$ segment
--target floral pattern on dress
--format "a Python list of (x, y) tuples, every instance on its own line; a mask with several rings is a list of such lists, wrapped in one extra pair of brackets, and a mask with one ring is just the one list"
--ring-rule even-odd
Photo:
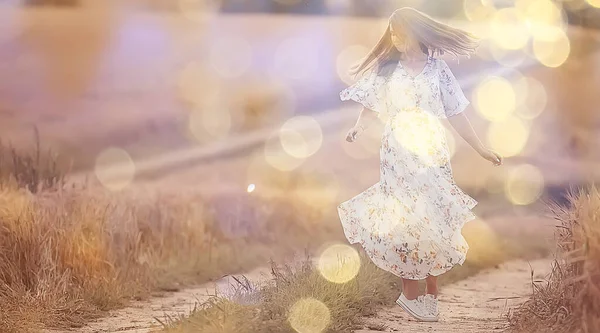
[(337, 207), (345, 235), (351, 244), (360, 243), (373, 262), (379, 267), (403, 278), (418, 280), (431, 275), (437, 276), (449, 270), (455, 265), (464, 263), (469, 246), (461, 233), (463, 225), (476, 217), (472, 211), (477, 202), (461, 190), (454, 181), (444, 127), (440, 120), (463, 112), (469, 103), (446, 63), (430, 57), (421, 73), (414, 77), (405, 71), (400, 62), (389, 78), (380, 77), (373, 70), (340, 93), (341, 100), (353, 100), (374, 111), (386, 119), (380, 150), (380, 181), (356, 196), (342, 203)]

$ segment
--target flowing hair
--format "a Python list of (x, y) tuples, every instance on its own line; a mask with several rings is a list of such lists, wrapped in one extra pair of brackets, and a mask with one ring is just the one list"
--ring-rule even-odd
[(389, 19), (389, 23), (383, 35), (375, 46), (363, 60), (351, 67), (349, 73), (354, 76), (369, 69), (376, 67), (379, 75), (389, 75), (400, 59), (401, 53), (397, 50), (392, 41), (392, 33), (390, 26), (396, 31), (404, 29), (419, 41), (421, 50), (429, 56), (442, 55), (447, 52), (457, 58), (461, 56), (469, 57), (476, 49), (479, 43), (478, 38), (466, 31), (444, 24), (413, 8), (404, 7), (394, 11)]

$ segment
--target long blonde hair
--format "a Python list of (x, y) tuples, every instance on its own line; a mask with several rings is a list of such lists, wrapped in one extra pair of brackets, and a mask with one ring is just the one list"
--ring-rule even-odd
[(469, 57), (476, 49), (479, 43), (478, 38), (472, 34), (463, 30), (456, 28), (440, 22), (425, 14), (411, 7), (404, 7), (394, 11), (389, 19), (387, 27), (383, 35), (375, 46), (367, 55), (363, 60), (351, 67), (350, 74), (355, 76), (362, 72), (370, 69), (376, 66), (379, 75), (386, 75), (390, 73), (390, 68), (394, 68), (400, 59), (401, 53), (397, 50), (392, 41), (392, 33), (390, 26), (396, 31), (400, 31), (406, 29), (418, 40), (422, 51), (430, 56), (441, 55), (448, 53), (456, 57), (463, 56)]

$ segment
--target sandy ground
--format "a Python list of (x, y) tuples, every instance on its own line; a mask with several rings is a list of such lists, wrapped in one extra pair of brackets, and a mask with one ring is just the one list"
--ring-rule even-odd
[(374, 318), (368, 318), (366, 328), (355, 332), (358, 333), (381, 332), (382, 324), (385, 328), (384, 332), (402, 332), (409, 333), (413, 332), (468, 333), (499, 332), (506, 328), (506, 322), (505, 315), (509, 309), (517, 306), (529, 298), (532, 292), (532, 273), (534, 280), (543, 279), (551, 270), (551, 261), (546, 259), (529, 262), (520, 260), (507, 262), (497, 268), (486, 270), (474, 276), (444, 287), (440, 291), (439, 302), (440, 318), (438, 323), (427, 323), (417, 322), (398, 306), (382, 310)]
[[(217, 281), (204, 284), (197, 287), (164, 294), (158, 297), (154, 297), (147, 301), (134, 302), (126, 308), (110, 312), (108, 316), (74, 331), (85, 333), (124, 332), (139, 333), (151, 331), (161, 327), (161, 322), (166, 323), (171, 319), (176, 319), (190, 314), (196, 307), (200, 307), (214, 295), (226, 296), (232, 293), (232, 286), (237, 284), (232, 277), (228, 276)], [(254, 283), (260, 283), (268, 280), (270, 271), (266, 268), (258, 268), (243, 275)], [(237, 278), (243, 279), (242, 275), (238, 275)], [(57, 333), (62, 331), (46, 331)]]
[[(530, 262), (519, 260), (507, 262), (495, 268), (485, 270), (467, 279), (442, 287), (440, 293), (440, 321), (436, 323), (422, 323), (416, 321), (397, 306), (383, 309), (373, 317), (365, 318), (365, 328), (355, 333), (380, 332), (385, 327), (385, 332), (437, 332), (450, 333), (455, 332), (472, 333), (501, 331), (506, 325), (505, 315), (509, 309), (517, 306), (528, 298), (532, 291), (532, 272), (535, 280), (543, 279), (550, 270), (551, 261), (547, 258)], [(155, 297), (147, 301), (134, 303), (128, 308), (112, 311), (109, 316), (80, 329), (76, 332), (93, 333), (118, 332), (150, 332), (160, 327), (162, 322), (188, 315), (195, 307), (205, 303), (213, 294), (226, 295), (231, 294), (232, 288), (236, 283), (231, 276), (194, 288), (166, 294), (161, 297)], [(259, 268), (245, 275), (253, 284), (265, 283), (269, 278), (269, 269)], [(57, 333), (61, 331), (47, 331), (47, 333)], [(241, 280), (241, 275), (235, 276)]]

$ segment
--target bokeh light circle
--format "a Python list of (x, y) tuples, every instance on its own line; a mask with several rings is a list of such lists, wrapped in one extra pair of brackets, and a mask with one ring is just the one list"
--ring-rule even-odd
[(526, 77), (517, 70), (514, 70), (506, 76), (510, 82), (512, 86), (515, 93), (515, 98), (517, 110), (527, 102), (527, 98), (529, 94), (529, 85)]
[(493, 122), (488, 130), (487, 135), (488, 142), (493, 150), (494, 150), (506, 157), (516, 156), (522, 152), (528, 141), (530, 130), (529, 125), (517, 117), (515, 116), (511, 116), (500, 122)]
[(291, 171), (295, 169), (301, 165), (306, 159), (301, 158), (297, 158), (290, 155), (286, 152), (281, 143), (279, 132), (280, 131), (276, 131), (270, 135), (266, 142), (264, 147), (264, 151), (265, 161), (274, 168), (280, 171)]
[(329, 308), (322, 302), (313, 298), (302, 298), (295, 303), (290, 309), (288, 315), (288, 320), (292, 328), (299, 333), (320, 333), (326, 330), (331, 321), (331, 314)]
[(516, 105), (516, 95), (514, 90), (509, 81), (501, 77), (490, 77), (479, 84), (474, 91), (474, 100), (477, 111), (486, 119), (492, 121), (501, 121), (505, 119), (514, 112)]
[(132, 183), (136, 172), (136, 167), (134, 162), (130, 155), (124, 149), (113, 147), (103, 151), (97, 156), (95, 166), (95, 174), (100, 183), (108, 189), (112, 191), (121, 191)]
[(524, 18), (515, 8), (504, 8), (495, 12), (490, 21), (491, 37), (496, 44), (501, 47), (506, 49), (513, 50), (519, 49), (525, 47), (529, 39), (528, 27)]
[(463, 0), (463, 10), (468, 20), (476, 22), (489, 20), (494, 14), (497, 11), (495, 7), (488, 2), (484, 2), (481, 0)]
[(463, 228), (462, 233), (467, 240), (470, 248), (470, 250), (467, 255), (468, 260), (474, 263), (488, 263), (493, 260), (498, 260), (494, 258), (502, 249), (504, 245), (497, 232), (486, 220), (479, 217), (467, 223)]
[(349, 282), (356, 277), (360, 269), (361, 263), (359, 253), (353, 248), (344, 244), (334, 244), (325, 249), (320, 255), (318, 263), (318, 270), (323, 277), (329, 281), (340, 284)]
[(538, 39), (545, 40), (555, 40), (556, 32), (564, 30), (566, 26), (566, 19), (561, 9), (555, 2), (548, 0), (515, 0), (515, 9), (525, 17), (528, 28), (532, 36)]
[(297, 158), (306, 158), (316, 153), (320, 148), (323, 142), (323, 134), (319, 122), (312, 117), (308, 116), (296, 116), (286, 121), (280, 129), (280, 138), (283, 149), (290, 155)]
[[(437, 158), (441, 155), (436, 150), (446, 139), (445, 137), (446, 133), (436, 117), (427, 112), (415, 111), (413, 112), (404, 112), (397, 115), (393, 120), (395, 129), (392, 134), (395, 141), (405, 149), (417, 155), (420, 160), (420, 162), (428, 166), (438, 166), (443, 165), (449, 161)], [(422, 124), (422, 126), (415, 126), (406, 124)]]
[(585, 0), (589, 5), (596, 8), (600, 8), (600, 0)]
[(515, 205), (528, 205), (533, 203), (538, 200), (543, 192), (545, 182), (543, 175), (539, 169), (529, 164), (523, 164), (512, 169), (509, 173), (505, 186), (505, 193), (507, 198)]
[(540, 116), (547, 106), (548, 100), (547, 91), (541, 82), (531, 77), (524, 77), (515, 82), (516, 91), (525, 91), (523, 99), (516, 111), (516, 114), (520, 117), (524, 119), (532, 120)]
[(496, 44), (492, 43), (489, 47), (490, 52), (494, 60), (498, 63), (506, 67), (516, 68), (522, 65), (527, 59), (528, 55), (522, 49), (512, 50), (508, 50), (500, 47)]
[(538, 38), (534, 38), (533, 43), (533, 53), (538, 61), (544, 65), (544, 66), (553, 68), (561, 66), (568, 58), (571, 50), (570, 41), (565, 32), (557, 29), (556, 32), (556, 38), (550, 41)]

